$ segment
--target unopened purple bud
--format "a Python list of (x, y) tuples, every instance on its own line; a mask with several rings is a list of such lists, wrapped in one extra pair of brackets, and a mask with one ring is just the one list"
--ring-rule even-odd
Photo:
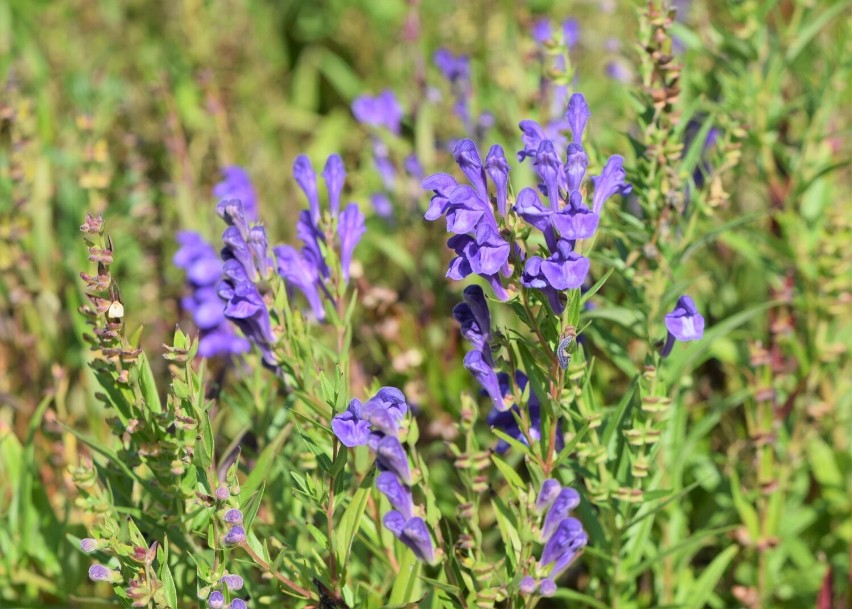
[(245, 541), (246, 535), (244, 528), (241, 526), (235, 526), (226, 534), (223, 540), (226, 545), (237, 545), (242, 543)]
[(545, 579), (540, 582), (539, 587), (539, 592), (541, 596), (546, 597), (551, 597), (555, 595), (557, 590), (557, 587), (554, 581), (550, 579)]
[(559, 493), (545, 519), (542, 531), (542, 538), (547, 541), (557, 529), (562, 521), (567, 518), (570, 512), (580, 504), (580, 497), (577, 491), (571, 488), (563, 488)]
[(90, 553), (95, 551), (100, 548), (100, 541), (90, 538), (85, 538), (80, 541), (80, 546), (83, 552)]
[(540, 512), (549, 508), (556, 499), (562, 489), (560, 484), (554, 479), (546, 479), (541, 486), (540, 492), (536, 501), (536, 510)]
[(240, 599), (233, 599), (229, 606), (229, 609), (247, 609), (247, 604), (244, 600)]
[(93, 581), (114, 582), (121, 581), (121, 577), (119, 573), (100, 564), (95, 564), (90, 567), (88, 571), (89, 578)]
[(212, 592), (207, 599), (208, 609), (223, 609), (225, 601), (224, 596), (222, 592), (217, 590)]
[(220, 501), (225, 501), (230, 497), (230, 493), (228, 487), (224, 485), (220, 485), (215, 492), (216, 499)]
[(510, 169), (503, 150), (501, 146), (497, 145), (493, 145), (486, 156), (485, 168), (492, 181), (494, 182), (497, 192), (497, 207), (500, 214), (505, 217), (506, 211), (507, 190), (508, 176)]
[(239, 509), (230, 509), (225, 513), (223, 518), (225, 522), (231, 525), (237, 525), (242, 524), (243, 519), (243, 515)]
[(225, 584), (230, 591), (236, 591), (242, 589), (244, 585), (244, 581), (242, 577), (238, 575), (232, 574), (227, 574), (221, 577), (220, 581)]
[(330, 210), (333, 216), (338, 215), (340, 196), (346, 175), (345, 169), (341, 157), (335, 153), (328, 157), (323, 171), (322, 176), (325, 181), (329, 197), (329, 204)]
[(572, 133), (574, 143), (582, 145), (583, 134), (587, 122), (591, 114), (587, 103), (582, 93), (575, 93), (570, 98), (566, 114)]
[(401, 513), (406, 519), (410, 519), (413, 515), (413, 503), (410, 491), (403, 485), (400, 482), (394, 473), (390, 471), (386, 471), (379, 474), (376, 479), (376, 486), (380, 492), (384, 494), (393, 507)]
[(537, 588), (537, 584), (534, 578), (530, 576), (526, 576), (519, 582), (519, 591), (521, 594), (526, 596), (535, 592)]

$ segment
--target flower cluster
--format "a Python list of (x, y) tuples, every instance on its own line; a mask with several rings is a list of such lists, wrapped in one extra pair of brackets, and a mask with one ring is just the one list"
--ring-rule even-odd
[(541, 290), (556, 311), (561, 312), (564, 306), (559, 297), (560, 291), (581, 287), (589, 270), (589, 260), (574, 251), (577, 240), (591, 238), (596, 232), (604, 203), (614, 194), (627, 195), (633, 187), (625, 181), (622, 156), (614, 154), (608, 159), (600, 175), (591, 178), (594, 186), (591, 209), (584, 202), (583, 183), (589, 159), (582, 145), (583, 134), (590, 112), (584, 96), (578, 93), (570, 97), (566, 117), (574, 141), (567, 146), (565, 161), (560, 158), (553, 143), (538, 123), (528, 120), (520, 122), (524, 147), (517, 155), (520, 161), (530, 158), (541, 180), (539, 189), (546, 197), (544, 204), (535, 189), (527, 188), (518, 193), (514, 210), (529, 224), (541, 231), (549, 252), (548, 256), (531, 256), (527, 258), (521, 281), (525, 286)]
[(455, 160), (471, 184), (460, 184), (450, 174), (440, 173), (427, 177), (423, 182), (423, 187), (434, 192), (425, 219), (432, 221), (442, 216), (446, 217), (447, 231), (456, 234), (448, 240), (448, 246), (455, 251), (456, 257), (450, 263), (446, 276), (460, 281), (474, 272), (486, 279), (501, 300), (507, 300), (509, 296), (502, 284), (500, 276), (511, 277), (511, 271), (508, 264), (510, 245), (501, 234), (489, 194), (487, 177), (495, 185), (497, 210), (502, 217), (506, 214), (509, 166), (502, 148), (498, 145), (492, 146), (483, 164), (475, 143), (467, 138), (458, 142), (453, 151)]
[(213, 246), (198, 233), (190, 231), (182, 231), (177, 234), (177, 240), (180, 246), (173, 259), (175, 266), (185, 270), (187, 282), (191, 292), (181, 300), (181, 307), (191, 314), (194, 322), (200, 332), (199, 355), (203, 357), (209, 357), (235, 355), (247, 352), (250, 346), (247, 340), (237, 334), (231, 324), (225, 317), (223, 304), (217, 293), (216, 287), (222, 277), (222, 262)]
[(703, 337), (705, 324), (703, 316), (699, 313), (693, 300), (687, 294), (679, 298), (673, 311), (665, 315), (665, 323), (667, 330), (667, 336), (666, 341), (661, 350), (661, 356), (666, 357), (670, 354), (676, 340), (683, 341), (699, 340)]
[(224, 198), (217, 206), (217, 213), (228, 225), (222, 236), (224, 244), (221, 254), (223, 261), (223, 277), (218, 286), (217, 291), (220, 298), (225, 301), (224, 315), (238, 327), (246, 338), (260, 349), (264, 365), (273, 369), (277, 369), (278, 363), (272, 347), (278, 341), (272, 330), (268, 306), (257, 284), (268, 278), (273, 269), (273, 263), (269, 254), (265, 227), (256, 224), (250, 225), (241, 200)]
[(536, 501), (536, 509), (539, 514), (546, 513), (541, 529), (541, 541), (545, 544), (537, 567), (548, 574), (538, 582), (532, 575), (525, 576), (521, 581), (519, 587), (522, 593), (531, 594), (537, 591), (541, 596), (553, 596), (556, 592), (555, 579), (574, 561), (588, 541), (588, 537), (580, 521), (570, 516), (570, 512), (579, 505), (580, 499), (579, 494), (572, 488), (561, 486), (555, 479), (547, 479), (543, 483)]
[(320, 296), (321, 291), (332, 303), (335, 299), (327, 287), (333, 276), (325, 255), (327, 248), (332, 247), (336, 228), (337, 239), (336, 243), (342, 283), (348, 283), (353, 252), (366, 230), (364, 217), (355, 203), (349, 203), (341, 212), (340, 207), (340, 197), (346, 174), (341, 158), (335, 154), (328, 157), (322, 175), (328, 195), (329, 215), (323, 216), (320, 211), (319, 195), (316, 174), (308, 158), (302, 154), (295, 160), (293, 170), (295, 179), (307, 198), (310, 208), (301, 212), (297, 225), (297, 234), (304, 245), (300, 251), (289, 245), (281, 245), (274, 248), (279, 273), (290, 286), (297, 288), (305, 295), (316, 318), (322, 320), (326, 317)]
[(347, 410), (333, 418), (331, 426), (336, 437), (347, 447), (367, 445), (375, 452), (377, 465), (380, 472), (376, 479), (377, 489), (386, 496), (393, 509), (384, 516), (382, 524), (415, 553), (418, 559), (431, 564), (435, 562), (435, 552), (430, 531), (423, 518), (417, 515), (411, 492), (412, 477), (407, 455), (399, 437), (402, 422), (409, 410), (403, 393), (394, 387), (383, 387), (370, 399), (363, 403), (356, 399), (351, 400)]
[[(473, 285), (466, 287), (463, 294), (464, 301), (453, 308), (453, 316), (460, 325), (460, 333), (474, 348), (465, 355), (464, 364), (483, 388), (483, 392), (492, 399), (492, 407), (486, 420), (490, 426), (523, 443), (540, 440), (541, 418), (541, 404), (538, 397), (531, 390), (527, 404), (528, 427), (524, 430), (518, 422), (522, 417), (520, 408), (513, 398), (513, 393), (509, 374), (502, 372), (496, 373), (491, 348), (491, 317), (483, 291), (479, 286)], [(523, 372), (515, 371), (515, 384), (522, 395), (529, 380)], [(505, 440), (500, 439), (496, 447), (497, 452), (504, 453), (510, 446)], [(557, 450), (565, 444), (561, 433), (557, 433)]]

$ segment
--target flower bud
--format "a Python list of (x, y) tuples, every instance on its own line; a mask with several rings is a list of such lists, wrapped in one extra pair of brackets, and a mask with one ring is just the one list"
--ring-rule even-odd
[(235, 526), (226, 534), (223, 540), (226, 545), (238, 545), (245, 541), (246, 535), (244, 528), (241, 526)]
[(242, 589), (244, 584), (243, 578), (241, 576), (233, 574), (227, 574), (221, 577), (220, 581), (225, 584), (230, 591), (236, 591)]
[(245, 601), (241, 599), (233, 599), (229, 606), (229, 609), (247, 609), (247, 605)]
[(93, 581), (96, 582), (100, 581), (114, 583), (122, 581), (121, 574), (118, 572), (99, 564), (95, 564), (90, 567), (88, 571), (89, 578)]
[(80, 546), (82, 551), (88, 553), (93, 552), (103, 547), (103, 540), (98, 540), (91, 538), (85, 538), (80, 541)]
[(207, 599), (208, 609), (223, 609), (225, 601), (223, 593), (219, 591), (213, 591)]
[(526, 596), (535, 592), (537, 588), (537, 584), (534, 578), (530, 576), (525, 576), (519, 584), (519, 591), (521, 595)]
[(242, 512), (238, 509), (231, 509), (224, 513), (223, 518), (225, 522), (231, 525), (237, 525), (242, 524), (243, 518)]
[(223, 485), (220, 485), (215, 492), (216, 499), (220, 501), (224, 501), (229, 498), (230, 494), (228, 487)]
[(555, 582), (551, 579), (545, 579), (540, 582), (539, 587), (539, 593), (544, 597), (550, 597), (556, 594), (557, 588)]

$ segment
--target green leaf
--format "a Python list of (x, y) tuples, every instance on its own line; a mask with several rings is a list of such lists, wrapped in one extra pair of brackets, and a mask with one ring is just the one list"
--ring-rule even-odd
[(284, 425), (276, 436), (263, 450), (258, 458), (252, 471), (246, 479), (242, 486), (242, 490), (248, 493), (252, 493), (260, 487), (264, 480), (266, 480), (275, 458), (285, 440), (289, 435), (292, 429), (292, 425)]
[(163, 411), (162, 406), (157, 388), (155, 379), (148, 359), (145, 353), (141, 352), (138, 360), (140, 389), (147, 408), (152, 411), (158, 413)]
[(492, 460), (497, 467), (509, 483), (516, 489), (522, 492), (526, 490), (526, 486), (521, 478), (512, 467), (496, 455), (492, 455)]
[(163, 588), (162, 590), (166, 598), (166, 600), (170, 609), (178, 609), (178, 604), (177, 593), (174, 579), (167, 564), (164, 563), (160, 568), (159, 577), (163, 584)]
[(352, 498), (335, 530), (334, 537), (334, 545), (338, 563), (343, 570), (347, 568), (350, 554), (354, 540), (360, 528), (361, 520), (368, 503), (369, 496), (372, 489), (372, 482), (373, 476), (366, 476)]
[(738, 546), (733, 545), (729, 547), (715, 557), (713, 561), (704, 569), (697, 581), (687, 583), (678, 590), (677, 599), (681, 604), (682, 609), (701, 609), (706, 607), (716, 585), (739, 550)]

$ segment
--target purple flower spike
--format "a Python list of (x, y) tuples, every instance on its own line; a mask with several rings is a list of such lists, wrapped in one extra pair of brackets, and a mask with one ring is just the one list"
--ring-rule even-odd
[(91, 580), (95, 582), (107, 582), (114, 583), (122, 581), (122, 577), (118, 572), (99, 564), (95, 564), (90, 567), (88, 571), (88, 575)]
[(492, 181), (495, 185), (497, 192), (496, 196), (498, 212), (504, 217), (506, 213), (507, 189), (508, 179), (510, 168), (506, 158), (502, 147), (498, 145), (493, 145), (486, 156), (485, 168)]
[(294, 160), (293, 170), (293, 174), (296, 181), (306, 196), (309, 202), (310, 218), (313, 225), (318, 225), (320, 218), (320, 213), (317, 184), (316, 175), (309, 159), (304, 155), (300, 155)]
[(237, 525), (242, 524), (243, 518), (242, 512), (238, 509), (231, 509), (226, 511), (223, 517), (223, 519), (227, 524), (232, 525)]
[(560, 493), (562, 488), (558, 481), (552, 478), (550, 479), (546, 479), (543, 483), (536, 501), (536, 510), (540, 512), (549, 508), (557, 498)]
[(222, 169), (223, 180), (214, 186), (213, 194), (219, 201), (230, 200), (240, 200), (246, 220), (253, 222), (258, 220), (257, 197), (249, 176), (244, 168), (237, 166), (230, 166)]
[(539, 594), (543, 597), (551, 597), (555, 595), (557, 591), (557, 587), (555, 583), (552, 579), (543, 579), (539, 585)]
[(332, 420), (331, 424), (332, 430), (336, 437), (346, 446), (350, 448), (366, 444), (370, 435), (370, 424), (362, 418), (362, 403), (357, 399), (352, 399), (349, 404), (347, 410), (336, 416)]
[(411, 492), (403, 485), (400, 482), (394, 473), (390, 471), (384, 471), (377, 476), (376, 481), (376, 486), (379, 491), (383, 493), (395, 510), (399, 511), (408, 521), (413, 515), (413, 502)]
[(505, 411), (509, 408), (504, 401), (498, 378), (494, 370), (482, 352), (474, 350), (467, 353), (463, 361), (464, 367), (470, 371), (492, 400), (494, 408), (500, 411)]
[(327, 160), (323, 171), (322, 176), (326, 184), (329, 198), (329, 205), (332, 216), (337, 216), (339, 208), (340, 195), (346, 175), (346, 172), (340, 156), (336, 154), (332, 154)]
[(520, 581), (518, 590), (522, 595), (526, 596), (534, 593), (538, 587), (537, 583), (533, 577), (529, 576), (525, 576)]
[(665, 323), (667, 330), (667, 340), (661, 352), (661, 357), (667, 357), (670, 353), (676, 340), (683, 341), (699, 340), (703, 337), (705, 324), (704, 318), (698, 311), (691, 297), (684, 295), (679, 298), (673, 311), (665, 316)]
[(555, 499), (545, 519), (542, 529), (542, 540), (548, 540), (552, 536), (559, 526), (562, 521), (567, 518), (570, 512), (580, 504), (580, 498), (578, 492), (572, 488), (566, 487), (561, 490)]
[(570, 98), (566, 114), (566, 118), (568, 119), (574, 143), (582, 146), (582, 139), (586, 124), (591, 114), (587, 103), (582, 93), (575, 93)]
[(393, 436), (385, 436), (378, 444), (376, 448), (376, 454), (377, 464), (384, 470), (392, 472), (405, 484), (411, 484), (411, 474), (406, 453), (399, 440)]
[(481, 159), (475, 143), (469, 139), (462, 139), (456, 145), (453, 151), (453, 155), (455, 160), (463, 172), (475, 189), (481, 199), (486, 200), (488, 196), (485, 175)]
[(624, 197), (632, 191), (632, 185), (625, 180), (626, 173), (623, 167), (623, 157), (619, 155), (611, 155), (607, 161), (600, 176), (593, 177), (594, 190), (592, 210), (595, 214), (600, 214), (603, 204), (613, 195), (618, 194)]
[(404, 527), (401, 539), (415, 554), (419, 560), (431, 564), (435, 561), (434, 549), (431, 534), (424, 520), (418, 517), (408, 519)]
[(243, 527), (238, 525), (230, 529), (228, 533), (224, 536), (223, 541), (226, 545), (238, 545), (244, 542), (246, 538), (246, 533)]
[(232, 600), (229, 606), (229, 609), (247, 609), (247, 603), (243, 600), (238, 598)]
[(547, 140), (543, 140), (540, 145), (535, 158), (534, 164), (539, 175), (544, 182), (550, 202), (551, 209), (555, 211), (559, 209), (559, 180), (562, 167), (558, 156), (551, 141)]
[(545, 544), (542, 554), (540, 563), (544, 566), (555, 562), (564, 556), (567, 552), (574, 554), (585, 545), (587, 538), (580, 521), (575, 518), (570, 517), (562, 519), (555, 531)]
[(209, 596), (207, 602), (209, 609), (223, 609), (225, 601), (224, 594), (220, 591), (213, 591)]
[(363, 235), (366, 231), (364, 215), (360, 211), (355, 203), (350, 203), (339, 215), (338, 234), (340, 241), (340, 261), (344, 280), (348, 283), (350, 276), (350, 267), (353, 253), (355, 248)]
[(237, 591), (243, 588), (244, 584), (244, 580), (241, 576), (233, 574), (227, 574), (221, 577), (220, 581), (225, 584), (229, 591)]

